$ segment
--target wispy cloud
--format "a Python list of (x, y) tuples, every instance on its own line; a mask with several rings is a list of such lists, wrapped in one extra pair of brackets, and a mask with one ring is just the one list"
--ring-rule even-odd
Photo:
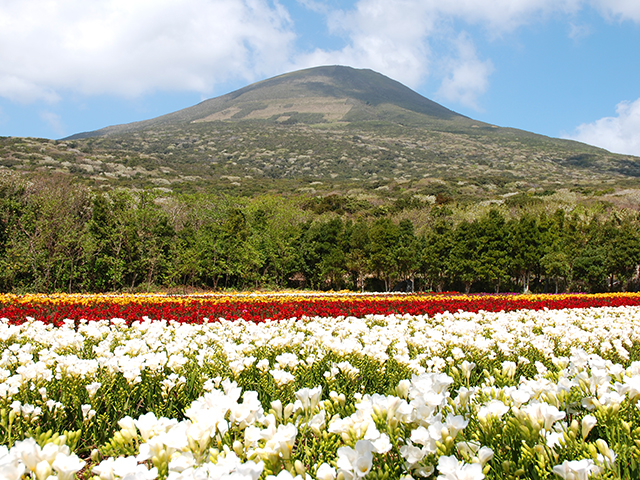
[(577, 42), (582, 39), (587, 37), (593, 33), (591, 26), (584, 24), (580, 25), (570, 22), (569, 27), (569, 38)]
[(591, 2), (604, 16), (622, 21), (640, 22), (640, 2), (633, 0), (592, 0)]
[(63, 123), (61, 116), (55, 113), (48, 111), (44, 111), (40, 113), (40, 117), (47, 125), (51, 131), (55, 134), (60, 137), (66, 135), (66, 130)]
[(478, 110), (477, 98), (487, 90), (489, 83), (489, 77), (494, 68), (490, 60), (483, 61), (478, 58), (473, 43), (467, 34), (461, 33), (456, 42), (458, 57), (446, 61), (446, 75), (437, 94), (438, 96), (465, 106)]
[(592, 123), (583, 124), (577, 127), (574, 133), (565, 135), (564, 138), (576, 140), (606, 149), (613, 152), (640, 156), (640, 99), (633, 102), (621, 102), (616, 107), (616, 116), (602, 118)]

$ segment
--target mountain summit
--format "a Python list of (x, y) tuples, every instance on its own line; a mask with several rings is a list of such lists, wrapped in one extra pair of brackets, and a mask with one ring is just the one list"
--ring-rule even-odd
[(78, 134), (68, 138), (75, 139), (119, 133), (128, 133), (162, 125), (200, 122), (258, 120), (284, 124), (303, 123), (311, 124), (362, 121), (385, 121), (393, 123), (421, 124), (460, 119), (470, 120), (426, 98), (400, 83), (370, 69), (359, 69), (343, 66), (322, 66), (289, 73), (258, 82), (222, 96), (207, 100), (191, 107), (146, 121), (109, 127), (92, 132)]

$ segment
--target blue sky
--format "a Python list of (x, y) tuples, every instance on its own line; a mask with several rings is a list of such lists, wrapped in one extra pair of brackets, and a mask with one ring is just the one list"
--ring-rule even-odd
[(640, 155), (640, 2), (636, 0), (317, 0), (56, 0), (0, 0), (0, 136), (25, 136), (57, 138), (110, 125), (141, 120), (168, 113), (285, 72), (318, 65), (338, 64), (373, 69), (405, 84), (425, 96), (467, 116), (501, 126), (514, 127), (554, 137), (573, 138), (617, 152)]

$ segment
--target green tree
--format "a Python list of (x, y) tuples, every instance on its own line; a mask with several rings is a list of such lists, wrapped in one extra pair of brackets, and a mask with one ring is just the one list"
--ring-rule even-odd
[(523, 216), (516, 220), (509, 222), (508, 231), (511, 272), (521, 283), (523, 292), (529, 292), (532, 275), (536, 273), (539, 275), (541, 269), (540, 260), (544, 255), (545, 247), (545, 239), (538, 220), (533, 214), (525, 213)]
[(252, 231), (250, 240), (254, 246), (259, 259), (259, 275), (255, 280), (256, 284), (268, 285), (272, 284), (278, 288), (286, 286), (291, 276), (301, 269), (302, 259), (298, 245), (301, 232), (300, 227), (306, 217), (305, 213), (293, 204), (278, 197), (270, 197), (257, 198), (249, 204), (247, 211), (248, 220)]
[(364, 220), (360, 219), (356, 223), (348, 222), (345, 228), (345, 235), (347, 239), (346, 266), (355, 278), (354, 283), (359, 290), (363, 293), (365, 286), (365, 276), (368, 272), (368, 263), (370, 247), (369, 226)]
[(626, 290), (627, 283), (636, 275), (637, 269), (640, 262), (640, 237), (637, 225), (630, 217), (620, 218), (615, 214), (603, 227), (601, 233), (601, 242), (604, 246), (606, 254), (605, 266), (608, 277), (608, 285), (611, 290)]
[(88, 268), (88, 277), (93, 288), (98, 291), (132, 289), (145, 282), (148, 290), (153, 284), (166, 284), (170, 276), (169, 258), (175, 233), (167, 215), (155, 202), (155, 197), (146, 191), (135, 194), (123, 191), (116, 191), (108, 194), (101, 194), (94, 197), (91, 218), (88, 224), (89, 238), (85, 252)]
[(449, 269), (452, 279), (462, 282), (465, 287), (465, 293), (469, 293), (472, 285), (479, 279), (480, 261), (478, 254), (480, 246), (480, 234), (478, 222), (470, 222), (466, 220), (457, 225), (454, 231), (453, 238), (453, 246), (450, 253), (449, 262)]
[(415, 274), (419, 266), (419, 261), (416, 254), (418, 247), (418, 240), (415, 234), (413, 222), (407, 219), (402, 219), (398, 225), (398, 241), (394, 252), (397, 275), (399, 279), (409, 281), (413, 285)]
[(312, 288), (340, 288), (346, 273), (346, 259), (343, 242), (344, 238), (344, 224), (340, 218), (336, 217), (328, 220), (318, 220), (314, 222), (304, 224), (300, 247), (303, 260), (303, 273)]
[(378, 219), (371, 225), (369, 233), (370, 245), (369, 268), (377, 277), (384, 281), (386, 291), (390, 291), (390, 283), (397, 274), (397, 263), (396, 252), (400, 237), (400, 232), (398, 226), (393, 223), (389, 218), (384, 217)]
[(454, 232), (451, 223), (447, 220), (442, 218), (438, 218), (431, 229), (427, 231), (423, 238), (422, 245), (419, 253), (420, 265), (420, 271), (425, 277), (431, 288), (439, 292), (442, 291), (450, 276), (450, 269), (451, 253), (454, 243)]
[(69, 178), (55, 175), (51, 177), (35, 177), (24, 189), (12, 192), (18, 195), (9, 200), (5, 198), (4, 207), (9, 216), (5, 225), (5, 234), (9, 233), (4, 245), (6, 257), (9, 261), (9, 272), (5, 273), (11, 280), (13, 289), (44, 292), (53, 291), (74, 291), (82, 288), (83, 252), (83, 237), (89, 213), (90, 195), (87, 189), (72, 184)]
[(498, 293), (501, 285), (507, 278), (509, 263), (509, 246), (507, 240), (507, 230), (504, 216), (496, 210), (492, 208), (487, 215), (478, 221), (478, 234), (477, 251), (474, 253), (478, 259), (477, 268), (477, 272), (478, 278), (487, 282), (492, 285), (496, 293)]

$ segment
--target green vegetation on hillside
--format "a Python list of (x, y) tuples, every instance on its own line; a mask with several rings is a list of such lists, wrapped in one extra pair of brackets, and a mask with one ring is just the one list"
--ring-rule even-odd
[(312, 125), (299, 124), (283, 125), (260, 121), (226, 122), (219, 121), (161, 127), (134, 133), (61, 141), (13, 138), (0, 138), (0, 167), (29, 174), (37, 172), (59, 172), (71, 174), (89, 187), (109, 190), (114, 188), (149, 189), (186, 193), (226, 193), (231, 195), (250, 196), (265, 194), (346, 194), (386, 203), (408, 195), (433, 196), (440, 194), (460, 200), (479, 201), (498, 200), (515, 193), (537, 193), (567, 189), (585, 192), (618, 191), (639, 186), (640, 165), (635, 157), (617, 155), (573, 142), (534, 138), (507, 130), (457, 133), (386, 124)]
[(46, 176), (27, 181), (17, 175), (5, 175), (0, 182), (0, 290), (18, 292), (132, 291), (161, 289), (224, 289), (287, 288), (388, 290), (409, 279), (418, 290), (500, 291), (614, 291), (639, 288), (638, 267), (640, 260), (640, 214), (601, 203), (577, 205), (569, 192), (546, 196), (513, 196), (499, 205), (420, 202), (416, 197), (401, 199), (390, 205), (378, 205), (346, 196), (287, 198), (271, 195), (246, 198), (207, 194), (162, 194), (150, 191), (113, 190), (99, 193), (73, 183), (69, 176)]

